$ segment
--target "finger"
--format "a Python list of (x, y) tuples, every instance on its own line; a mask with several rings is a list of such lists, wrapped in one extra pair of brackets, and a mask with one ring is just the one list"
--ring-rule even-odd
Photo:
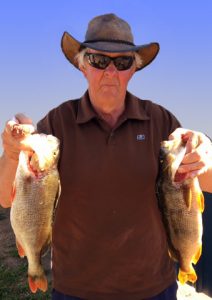
[(193, 171), (197, 171), (205, 168), (206, 166), (204, 162), (202, 161), (198, 161), (198, 162), (187, 164), (180, 165), (180, 166), (177, 171), (179, 173), (188, 173)]
[(206, 171), (207, 173), (207, 169), (206, 167), (198, 170), (197, 170), (189, 172), (186, 174), (185, 179), (194, 179), (192, 178), (197, 177), (205, 173)]
[(17, 113), (15, 116), (16, 120), (17, 118), (18, 123), (25, 124), (30, 124), (32, 125), (33, 123), (31, 119), (23, 114), (24, 113)]
[(176, 138), (181, 138), (183, 134), (185, 134), (188, 130), (184, 128), (178, 128), (174, 130), (169, 136), (169, 140), (178, 139)]
[(8, 133), (3, 133), (2, 136), (2, 140), (3, 148), (4, 148), (6, 152), (20, 152), (22, 150), (31, 150), (30, 144), (28, 143), (24, 143), (23, 141), (27, 138), (20, 139), (22, 138), (15, 138), (10, 136), (8, 139), (7, 134)]
[(186, 141), (186, 153), (188, 153), (192, 152), (192, 150), (197, 148), (200, 142), (199, 137), (199, 135), (195, 132), (188, 132), (184, 134), (183, 134), (182, 138), (185, 143)]
[(5, 131), (9, 134), (15, 138), (22, 138), (27, 135), (31, 134), (35, 132), (35, 127), (31, 124), (21, 124), (17, 123), (13, 120), (9, 120), (6, 124)]

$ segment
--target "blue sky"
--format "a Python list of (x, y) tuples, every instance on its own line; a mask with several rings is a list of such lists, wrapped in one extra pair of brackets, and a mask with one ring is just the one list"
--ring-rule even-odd
[(109, 0), (105, 1), (95, 0), (84, 1), (60, 0), (1, 0), (0, 5), (0, 35), (1, 39), (0, 48), (0, 131), (3, 130), (5, 122), (18, 112), (22, 112), (31, 117), (35, 123), (51, 109), (66, 100), (76, 98), (82, 95), (86, 89), (87, 84), (82, 74), (71, 65), (65, 58), (60, 48), (60, 42), (63, 32), (67, 31), (80, 41), (83, 41), (88, 21), (96, 15), (113, 12), (123, 18), (130, 23), (136, 44), (141, 44), (156, 41), (160, 43), (161, 49), (155, 61), (145, 69), (135, 74), (130, 83), (128, 89), (139, 97), (145, 99), (149, 99), (164, 106), (174, 113), (181, 122), (184, 127), (202, 131), (212, 137), (212, 123), (211, 119), (212, 103), (212, 0), (206, 0)]

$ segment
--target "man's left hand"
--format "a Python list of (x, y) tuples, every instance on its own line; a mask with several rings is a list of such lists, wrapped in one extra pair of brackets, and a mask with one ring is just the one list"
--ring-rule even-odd
[(181, 137), (186, 143), (186, 149), (187, 147), (186, 153), (178, 170), (179, 173), (187, 173), (185, 178), (191, 178), (207, 173), (208, 170), (212, 168), (212, 143), (210, 139), (204, 134), (200, 132), (187, 129), (183, 128), (177, 128), (169, 137), (169, 139), (172, 139)]

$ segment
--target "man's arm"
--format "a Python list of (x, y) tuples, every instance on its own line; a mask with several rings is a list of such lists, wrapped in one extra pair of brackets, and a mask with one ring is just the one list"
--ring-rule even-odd
[(16, 114), (16, 120), (7, 122), (4, 130), (2, 134), (2, 142), (4, 150), (3, 154), (0, 158), (0, 205), (6, 208), (11, 206), (11, 195), (12, 187), (15, 177), (19, 156), (20, 151), (30, 149), (24, 142), (25, 137), (30, 134), (34, 132), (34, 127), (31, 120), (22, 114)]
[(179, 173), (187, 173), (185, 177), (190, 178), (198, 176), (199, 181), (201, 189), (204, 191), (212, 193), (212, 145), (211, 141), (207, 136), (200, 132), (190, 130), (182, 128), (178, 128), (170, 135), (170, 139), (176, 138), (180, 136), (185, 140), (187, 149), (186, 154), (178, 170)]
[(206, 192), (212, 193), (212, 166), (209, 170), (198, 177), (199, 178), (199, 182), (202, 190)]
[(4, 207), (6, 208), (11, 206), (11, 195), (12, 187), (14, 180), (18, 163), (18, 161), (11, 159), (8, 158), (5, 151), (0, 159), (0, 171), (1, 169), (0, 176), (0, 204)]

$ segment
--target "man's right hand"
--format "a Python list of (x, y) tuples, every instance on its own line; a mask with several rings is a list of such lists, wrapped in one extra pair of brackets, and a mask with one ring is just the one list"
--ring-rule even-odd
[(24, 143), (24, 139), (29, 135), (35, 132), (35, 128), (33, 125), (32, 120), (23, 114), (19, 113), (20, 114), (16, 114), (14, 120), (9, 120), (6, 124), (4, 130), (2, 134), (2, 142), (4, 150), (4, 155), (8, 158), (13, 160), (18, 161), (20, 151), (29, 149), (28, 145)]
[(0, 205), (6, 208), (11, 206), (11, 194), (12, 186), (14, 181), (19, 159), (19, 154), (21, 150), (32, 150), (27, 143), (27, 137), (35, 131), (35, 129), (32, 123), (32, 120), (22, 114), (17, 114), (14, 119), (7, 122), (5, 126), (4, 130), (2, 134), (2, 142), (4, 149), (3, 155), (0, 158)]

